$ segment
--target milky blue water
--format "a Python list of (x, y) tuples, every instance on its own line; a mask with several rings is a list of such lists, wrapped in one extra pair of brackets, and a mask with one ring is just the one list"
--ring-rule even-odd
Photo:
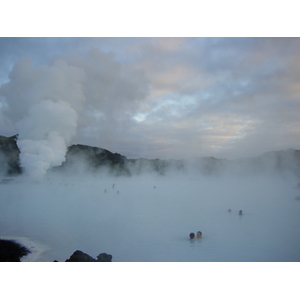
[[(300, 201), (294, 198), (300, 194), (300, 189), (296, 188), (297, 180), (290, 177), (263, 176), (242, 178), (226, 177), (207, 177), (186, 175), (182, 176), (160, 177), (148, 176), (124, 178), (97, 177), (49, 178), (42, 182), (36, 183), (20, 178), (9, 184), (0, 184), (0, 237), (15, 236), (25, 237), (45, 246), (44, 252), (38, 257), (38, 261), (65, 261), (76, 250), (80, 250), (94, 257), (103, 252), (111, 254), (114, 262), (161, 262), (234, 262), (259, 262), (300, 261)], [(189, 240), (189, 232), (203, 231), (203, 239)], [(238, 210), (243, 210), (243, 215), (238, 215)], [(228, 212), (229, 207), (233, 212)]]

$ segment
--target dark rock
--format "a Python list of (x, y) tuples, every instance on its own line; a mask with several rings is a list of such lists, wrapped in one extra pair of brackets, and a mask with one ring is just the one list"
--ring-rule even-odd
[(104, 253), (102, 253), (97, 256), (97, 261), (100, 262), (111, 262), (112, 260), (112, 255)]
[(0, 261), (3, 262), (20, 262), (20, 258), (30, 253), (30, 250), (16, 242), (12, 240), (0, 240)]
[(70, 257), (70, 258), (65, 261), (68, 262), (111, 262), (112, 260), (112, 255), (104, 253), (102, 253), (97, 256), (97, 260), (93, 258), (87, 254), (79, 250), (76, 250)]
[(76, 250), (70, 257), (70, 258), (65, 261), (67, 262), (96, 262), (96, 260), (87, 254), (79, 250)]
[(6, 175), (14, 175), (21, 174), (22, 170), (20, 164), (20, 159), (19, 157), (20, 151), (17, 145), (18, 134), (13, 136), (9, 137), (0, 136), (0, 168), (5, 171)]

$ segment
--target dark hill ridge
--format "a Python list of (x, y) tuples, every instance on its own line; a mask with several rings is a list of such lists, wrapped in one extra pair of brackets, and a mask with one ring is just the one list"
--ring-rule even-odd
[[(78, 144), (68, 147), (65, 163), (64, 161), (61, 166), (52, 169), (58, 171), (62, 170), (77, 171), (84, 170), (94, 172), (103, 169), (107, 170), (114, 175), (124, 175), (129, 176), (134, 174), (149, 173), (157, 173), (163, 175), (170, 171), (182, 171), (191, 168), (196, 170), (200, 173), (207, 175), (218, 175), (225, 174), (229, 171), (235, 174), (241, 175), (246, 174), (259, 174), (270, 171), (275, 173), (286, 172), (291, 172), (300, 177), (300, 150), (295, 150), (291, 149), (287, 150), (268, 152), (254, 158), (250, 158), (234, 160), (218, 159), (214, 157), (205, 157), (192, 160), (189, 162), (182, 160), (172, 160), (150, 159), (141, 158), (135, 159), (129, 159), (125, 156), (101, 148)], [(11, 175), (22, 174), (19, 157), (20, 151), (17, 145), (18, 134), (11, 137), (0, 136), (0, 174)]]
[(72, 170), (76, 164), (83, 168), (93, 172), (105, 168), (115, 175), (125, 175), (129, 176), (135, 174), (139, 174), (143, 172), (156, 172), (163, 175), (168, 170), (172, 168), (180, 169), (185, 167), (183, 161), (170, 160), (150, 159), (141, 158), (135, 159), (130, 159), (117, 153), (113, 153), (105, 149), (77, 144), (79, 145), (73, 145), (69, 147), (66, 155), (66, 159), (61, 166), (55, 169), (59, 169)]
[(62, 169), (68, 170), (72, 169), (76, 165), (82, 166), (90, 171), (96, 171), (101, 168), (107, 168), (117, 174), (127, 174), (125, 166), (127, 158), (117, 153), (113, 153), (105, 149), (84, 145), (77, 144), (79, 145), (73, 145), (68, 148), (65, 162), (63, 162), (61, 166), (56, 168), (57, 170)]
[(22, 172), (20, 165), (20, 161), (19, 157), (20, 151), (18, 147), (16, 142), (18, 137), (18, 135), (13, 135), (15, 136), (8, 137), (0, 136), (0, 172), (1, 174), (3, 170), (6, 174), (6, 175), (10, 175), (21, 174)]

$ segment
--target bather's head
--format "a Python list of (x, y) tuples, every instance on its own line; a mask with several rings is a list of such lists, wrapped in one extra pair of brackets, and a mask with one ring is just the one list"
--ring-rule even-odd
[(193, 232), (189, 234), (190, 239), (194, 239), (195, 238), (195, 234)]
[(201, 231), (197, 231), (197, 238), (201, 238), (202, 236), (202, 232)]

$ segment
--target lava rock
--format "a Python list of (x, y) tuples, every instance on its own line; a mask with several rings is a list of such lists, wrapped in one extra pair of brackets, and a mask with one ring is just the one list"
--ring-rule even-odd
[(104, 253), (102, 253), (97, 256), (97, 261), (100, 262), (111, 262), (112, 260), (112, 255)]
[(104, 253), (102, 253), (97, 256), (97, 260), (85, 253), (79, 250), (76, 250), (70, 257), (70, 258), (65, 261), (68, 262), (111, 262), (112, 260), (112, 255)]
[(96, 262), (96, 260), (87, 254), (79, 250), (76, 250), (70, 257), (70, 258), (65, 261), (67, 262)]
[(20, 262), (20, 258), (30, 253), (31, 251), (27, 249), (27, 248), (12, 240), (0, 240), (0, 261), (3, 262)]

